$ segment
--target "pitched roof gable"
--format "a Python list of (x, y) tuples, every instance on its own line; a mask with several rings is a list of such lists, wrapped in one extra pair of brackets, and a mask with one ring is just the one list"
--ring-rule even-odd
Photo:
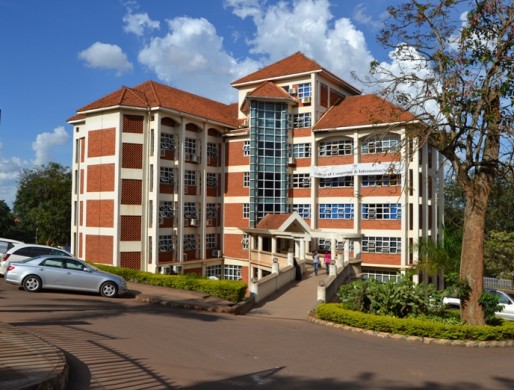
[(366, 95), (348, 96), (328, 110), (320, 120), (314, 125), (313, 130), (330, 129), (345, 127), (388, 124), (411, 121), (415, 120), (415, 116), (411, 113), (404, 110), (400, 107), (374, 94)]
[(277, 101), (285, 101), (296, 104), (298, 103), (298, 100), (294, 98), (287, 92), (282, 88), (278, 86), (274, 83), (270, 81), (266, 81), (250, 92), (246, 96), (241, 107), (241, 112), (248, 112), (249, 108), (248, 102), (249, 98), (257, 99), (262, 98), (268, 101), (272, 100)]
[(234, 87), (235, 85), (264, 80), (287, 75), (298, 74), (317, 71), (321, 71), (323, 68), (317, 63), (300, 52), (297, 52), (292, 55), (259, 70), (231, 83)]
[(234, 105), (228, 105), (159, 83), (152, 81), (148, 81), (133, 88), (124, 87), (77, 110), (78, 113), (116, 106), (123, 106), (143, 108), (154, 108), (156, 107), (165, 108), (222, 123), (230, 127), (237, 127), (237, 113), (234, 109)]

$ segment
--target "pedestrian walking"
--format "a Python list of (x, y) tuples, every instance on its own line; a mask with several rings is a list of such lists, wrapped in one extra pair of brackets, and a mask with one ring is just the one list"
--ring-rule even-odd
[(316, 276), (318, 275), (318, 271), (320, 263), (319, 260), (319, 253), (316, 251), (314, 251), (313, 254), (313, 259), (314, 271)]
[(325, 263), (327, 276), (329, 273), (329, 272), (331, 261), (331, 252), (329, 251), (327, 251), (324, 256), (324, 261)]

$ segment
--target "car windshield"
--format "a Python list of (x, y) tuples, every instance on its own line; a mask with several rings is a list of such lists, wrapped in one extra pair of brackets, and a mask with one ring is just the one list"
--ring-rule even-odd
[(44, 256), (36, 256), (34, 257), (28, 258), (17, 261), (16, 262), (22, 263), (26, 263), (32, 261), (42, 258)]

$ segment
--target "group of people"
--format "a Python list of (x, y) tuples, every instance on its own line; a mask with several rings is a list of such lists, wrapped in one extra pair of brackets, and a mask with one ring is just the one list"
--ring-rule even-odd
[[(316, 276), (318, 275), (318, 271), (321, 265), (320, 259), (320, 255), (322, 255), (317, 251), (316, 250), (312, 253), (313, 257), (314, 271)], [(323, 255), (323, 261), (325, 264), (326, 271), (327, 275), (329, 274), (329, 270), (331, 262), (331, 253), (330, 251), (326, 251)]]

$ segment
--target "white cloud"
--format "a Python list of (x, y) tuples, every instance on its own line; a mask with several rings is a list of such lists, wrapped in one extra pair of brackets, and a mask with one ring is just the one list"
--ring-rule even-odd
[[(3, 200), (11, 207), (15, 199), (17, 188), (17, 183), (19, 176), (23, 169), (29, 168), (30, 164), (29, 162), (18, 157), (12, 157), (8, 158), (0, 157), (0, 199)], [(3, 146), (0, 142), (0, 156), (4, 154), (2, 152)]]
[(316, 60), (320, 64), (351, 83), (350, 75), (352, 71), (361, 76), (367, 73), (369, 69), (369, 63), (373, 60), (366, 43), (364, 34), (355, 27), (350, 19), (345, 18), (335, 19), (330, 11), (330, 2), (326, 0), (314, 0), (282, 1), (276, 4), (268, 6), (263, 2), (236, 0), (225, 1), (226, 6), (233, 7), (233, 13), (242, 18), (250, 17), (254, 22), (256, 29), (255, 36), (247, 42), (252, 46), (250, 52), (256, 54), (262, 54), (268, 57), (271, 62), (279, 60), (297, 51), (301, 51), (308, 56)]
[(69, 138), (69, 136), (64, 127), (56, 127), (52, 133), (45, 132), (38, 134), (36, 140), (32, 144), (32, 148), (35, 152), (35, 159), (33, 162), (34, 165), (42, 165), (54, 160), (51, 153), (53, 148), (57, 146), (66, 144)]
[(96, 42), (92, 45), (79, 53), (79, 58), (85, 61), (88, 67), (110, 69), (116, 70), (116, 74), (119, 75), (132, 70), (133, 66), (128, 59), (126, 55), (119, 46), (113, 44), (109, 44), (98, 42)]
[(139, 53), (138, 60), (157, 74), (158, 78), (164, 82), (197, 94), (222, 101), (231, 102), (236, 100), (235, 90), (229, 86), (231, 82), (244, 75), (254, 71), (260, 66), (257, 62), (247, 59), (238, 60), (223, 49), (223, 38), (218, 35), (214, 26), (204, 18), (197, 19), (186, 17), (179, 17), (167, 21), (169, 30), (163, 37), (153, 37)]
[(373, 29), (378, 30), (384, 26), (383, 19), (388, 13), (382, 13), (378, 19), (374, 19), (370, 14), (369, 16), (367, 6), (363, 3), (359, 3), (355, 8), (353, 12), (353, 19), (357, 22), (364, 25), (371, 27)]
[(147, 13), (141, 13), (135, 14), (129, 13), (123, 18), (124, 26), (124, 31), (129, 33), (133, 33), (138, 36), (142, 36), (146, 29), (152, 30), (160, 28), (160, 22), (151, 20)]

